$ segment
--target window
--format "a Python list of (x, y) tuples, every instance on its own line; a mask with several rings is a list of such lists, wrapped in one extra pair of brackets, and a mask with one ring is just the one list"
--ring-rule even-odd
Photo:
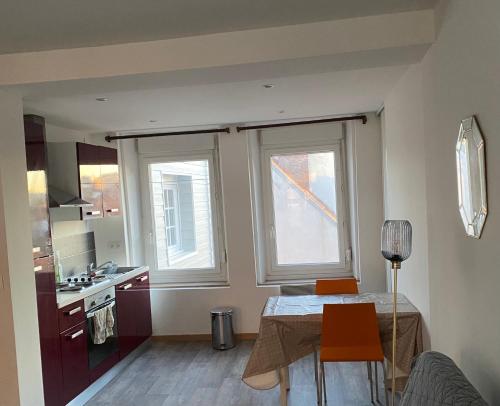
[(147, 250), (148, 262), (152, 271), (152, 281), (157, 283), (178, 284), (219, 284), (226, 281), (225, 260), (220, 202), (218, 198), (219, 189), (216, 177), (216, 167), (215, 150), (210, 152), (191, 155), (180, 154), (175, 157), (143, 157), (143, 165), (149, 188), (149, 198), (147, 202), (148, 216), (150, 223), (150, 243)]
[(294, 280), (310, 280), (323, 277), (342, 276), (352, 276), (350, 265), (348, 236), (345, 213), (343, 140), (341, 127), (332, 127), (339, 130), (336, 136), (323, 128), (315, 136), (305, 137), (303, 133), (293, 134), (289, 130), (285, 137), (283, 130), (260, 134), (257, 152), (262, 163), (257, 174), (254, 169), (253, 189), (254, 200), (260, 200), (260, 215), (258, 201), (254, 210), (254, 223), (258, 223), (256, 229), (257, 238), (264, 241), (260, 244), (256, 242), (256, 248), (265, 258), (261, 265), (259, 282), (264, 283), (271, 283)]
[(274, 236), (276, 255), (276, 262), (277, 266), (313, 265), (333, 263), (339, 263), (339, 237), (337, 217), (335, 183), (335, 164), (334, 151), (325, 151), (321, 152), (279, 153), (270, 155), (271, 175), (272, 209), (274, 216)]

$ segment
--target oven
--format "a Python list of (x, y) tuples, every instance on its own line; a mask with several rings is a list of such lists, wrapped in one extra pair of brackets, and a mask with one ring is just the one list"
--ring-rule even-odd
[[(118, 343), (117, 322), (115, 300), (115, 291), (114, 287), (110, 287), (99, 292), (84, 299), (84, 303), (88, 330), (88, 362), (91, 381), (93, 381), (103, 374), (107, 370), (118, 361)], [(114, 320), (114, 324), (112, 328), (112, 334), (107, 337), (103, 343), (95, 344), (95, 320), (94, 318), (95, 312), (107, 306), (112, 306), (112, 312)]]

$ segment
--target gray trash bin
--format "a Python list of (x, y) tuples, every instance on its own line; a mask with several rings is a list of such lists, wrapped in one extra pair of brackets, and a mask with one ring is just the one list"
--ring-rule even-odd
[(233, 309), (228, 307), (219, 307), (211, 310), (212, 339), (212, 345), (214, 349), (221, 350), (229, 349), (234, 347), (234, 342), (232, 320)]

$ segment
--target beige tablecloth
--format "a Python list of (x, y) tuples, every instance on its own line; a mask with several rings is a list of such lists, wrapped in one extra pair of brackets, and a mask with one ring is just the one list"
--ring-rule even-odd
[[(299, 296), (277, 296), (269, 298), (262, 313), (259, 334), (246, 366), (243, 376), (243, 382), (255, 389), (270, 389), (279, 383), (279, 369), (287, 366), (299, 359), (313, 352), (315, 347), (319, 345), (322, 321), (323, 304), (340, 303), (356, 303), (371, 302), (375, 303), (384, 354), (390, 362), (392, 358), (392, 294), (386, 293), (365, 293), (356, 295), (331, 295), (319, 296), (315, 295)], [(414, 356), (422, 352), (421, 315), (412, 303), (403, 295), (399, 294), (397, 304), (398, 317), (397, 332), (397, 352), (396, 356), (397, 374), (397, 390), (403, 389), (410, 371), (411, 363)]]

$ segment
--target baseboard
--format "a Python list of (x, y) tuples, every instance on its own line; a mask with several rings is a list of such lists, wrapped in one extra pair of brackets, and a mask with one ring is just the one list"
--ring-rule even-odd
[[(169, 342), (211, 342), (212, 338), (211, 334), (188, 334), (186, 335), (161, 335), (153, 336), (152, 339), (154, 341)], [(238, 333), (234, 335), (236, 340), (240, 341), (244, 341), (255, 340), (259, 334), (255, 333)]]

